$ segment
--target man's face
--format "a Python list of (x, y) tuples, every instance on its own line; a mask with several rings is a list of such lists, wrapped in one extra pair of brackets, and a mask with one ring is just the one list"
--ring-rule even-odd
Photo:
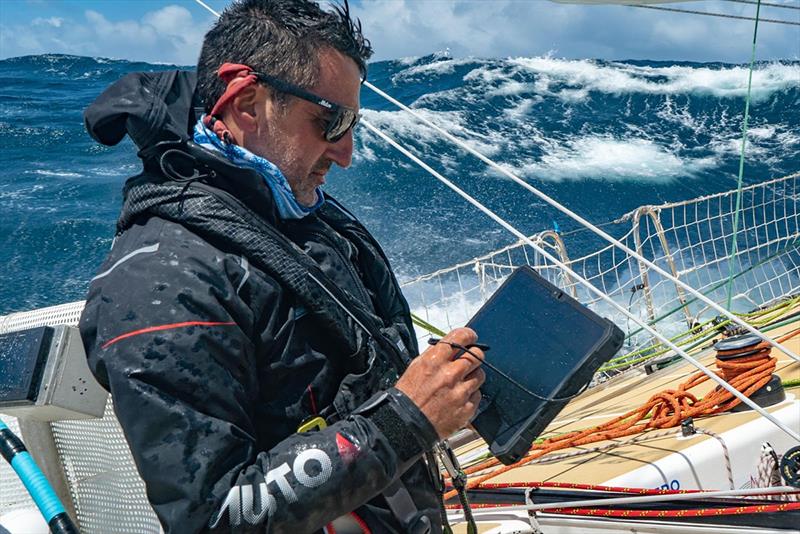
[[(259, 113), (257, 133), (243, 143), (245, 148), (272, 161), (285, 175), (296, 198), (300, 204), (311, 207), (317, 200), (315, 189), (325, 183), (325, 175), (334, 163), (345, 169), (352, 161), (353, 141), (352, 129), (334, 144), (325, 140), (323, 133), (329, 112), (320, 105), (289, 95), (283, 108), (267, 97), (262, 104), (264, 113)], [(332, 102), (358, 110), (361, 81), (359, 69), (353, 60), (335, 50), (327, 48), (320, 52), (320, 74), (318, 83), (308, 91)]]

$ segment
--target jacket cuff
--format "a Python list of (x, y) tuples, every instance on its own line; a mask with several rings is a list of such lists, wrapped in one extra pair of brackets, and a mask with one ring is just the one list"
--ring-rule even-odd
[(395, 388), (391, 388), (374, 396), (354, 412), (364, 416), (374, 423), (387, 439), (403, 464), (404, 463), (431, 449), (439, 440), (438, 434), (432, 424), (416, 405), (403, 393)]

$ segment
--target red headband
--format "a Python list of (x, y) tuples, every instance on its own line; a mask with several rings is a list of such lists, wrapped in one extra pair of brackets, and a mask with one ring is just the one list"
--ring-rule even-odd
[(216, 135), (220, 138), (228, 142), (230, 141), (230, 133), (225, 125), (217, 116), (221, 109), (225, 107), (230, 101), (244, 89), (257, 81), (257, 77), (253, 73), (253, 69), (246, 65), (242, 64), (224, 63), (218, 70), (217, 75), (228, 85), (222, 96), (218, 99), (210, 113), (206, 115), (203, 122), (207, 127), (211, 127)]

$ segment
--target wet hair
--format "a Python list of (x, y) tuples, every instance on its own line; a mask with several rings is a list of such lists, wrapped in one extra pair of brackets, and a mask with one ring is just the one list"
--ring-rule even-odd
[[(316, 2), (305, 0), (239, 0), (227, 7), (218, 20), (205, 36), (197, 67), (198, 82), (197, 95), (208, 113), (227, 88), (217, 75), (218, 68), (225, 62), (246, 64), (255, 70), (308, 89), (317, 83), (319, 75), (319, 52), (329, 46), (354, 60), (361, 72), (362, 78), (366, 78), (367, 60), (373, 55), (370, 43), (362, 34), (360, 20), (351, 18), (347, 0), (341, 5), (335, 5), (331, 11), (322, 10)], [(273, 91), (273, 97), (283, 103), (287, 95)]]

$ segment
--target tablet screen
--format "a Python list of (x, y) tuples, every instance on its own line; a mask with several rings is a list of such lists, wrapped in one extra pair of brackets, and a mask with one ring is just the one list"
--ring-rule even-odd
[[(531, 268), (521, 268), (514, 272), (467, 325), (478, 333), (479, 342), (490, 345), (487, 360), (530, 391), (546, 398), (563, 397), (579, 391), (583, 384), (570, 384), (570, 378), (607, 336), (612, 325), (575, 301), (537, 275)], [(491, 437), (501, 445), (513, 437), (521, 425), (548, 402), (532, 395), (484, 365), (486, 380), (481, 389), (482, 399), (474, 425), (484, 438)]]

